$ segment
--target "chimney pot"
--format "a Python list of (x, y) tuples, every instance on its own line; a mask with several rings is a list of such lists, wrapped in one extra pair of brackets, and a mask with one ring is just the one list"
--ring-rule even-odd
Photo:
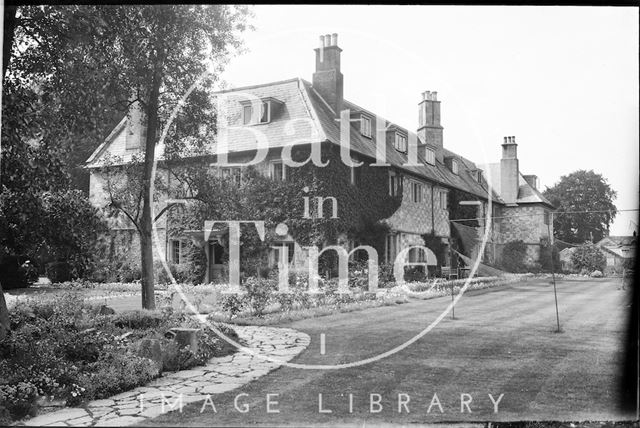
[(510, 137), (512, 138), (512, 143), (515, 144), (516, 143), (515, 138), (515, 136)]
[(429, 91), (425, 91), (424, 96), (425, 94), (425, 100), (430, 100), (431, 98), (431, 92)]
[(330, 34), (326, 34), (325, 37), (325, 45), (326, 47), (331, 46), (331, 36)]
[(437, 101), (437, 93), (438, 92), (434, 91), (432, 93), (432, 99), (433, 101)]
[(337, 41), (338, 35), (337, 33), (333, 33), (331, 39), (332, 44), (333, 46), (337, 46), (338, 42)]
[(323, 48), (325, 45), (324, 36), (321, 35), (320, 38), (320, 48)]

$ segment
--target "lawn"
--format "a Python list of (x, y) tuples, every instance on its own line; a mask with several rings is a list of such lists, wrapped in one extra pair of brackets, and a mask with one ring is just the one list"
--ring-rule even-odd
[[(190, 405), (181, 413), (171, 413), (155, 419), (148, 425), (273, 425), (415, 423), (452, 421), (559, 420), (596, 420), (629, 419), (635, 415), (621, 415), (617, 410), (617, 383), (620, 377), (626, 314), (630, 297), (627, 291), (621, 290), (619, 278), (587, 281), (561, 281), (557, 287), (562, 334), (554, 332), (556, 325), (553, 290), (548, 280), (536, 280), (525, 283), (469, 292), (455, 308), (456, 320), (447, 315), (435, 329), (407, 348), (382, 360), (362, 366), (336, 370), (308, 370), (284, 367), (237, 390), (214, 396), (216, 412), (209, 407), (201, 414), (201, 404)], [(436, 318), (450, 302), (450, 298), (444, 297), (396, 306), (374, 308), (354, 313), (344, 313), (283, 324), (311, 335), (312, 343), (294, 362), (313, 365), (346, 363), (377, 355), (407, 341)], [(233, 405), (236, 398), (241, 409), (246, 403), (250, 411), (241, 414)], [(320, 353), (320, 334), (325, 334), (326, 353)], [(333, 413), (319, 412), (319, 394), (322, 394), (322, 409)], [(267, 400), (272, 410), (277, 409), (279, 413), (267, 413)], [(493, 403), (501, 397), (497, 414)], [(354, 404), (349, 408), (350, 393)]]

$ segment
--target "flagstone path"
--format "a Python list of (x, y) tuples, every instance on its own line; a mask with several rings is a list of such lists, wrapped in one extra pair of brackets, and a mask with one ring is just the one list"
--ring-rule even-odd
[[(253, 326), (233, 326), (238, 335), (256, 355), (241, 350), (232, 355), (211, 359), (207, 365), (183, 371), (166, 373), (161, 377), (144, 386), (104, 399), (89, 402), (84, 408), (69, 408), (41, 415), (25, 421), (19, 425), (36, 426), (122, 426), (131, 425), (160, 415), (167, 412), (179, 410), (181, 400), (182, 405), (205, 400), (208, 394), (217, 394), (238, 388), (268, 373), (281, 365), (281, 361), (289, 361), (304, 350), (309, 345), (310, 339), (308, 335), (291, 329)], [(261, 356), (268, 356), (280, 361), (270, 361)]]

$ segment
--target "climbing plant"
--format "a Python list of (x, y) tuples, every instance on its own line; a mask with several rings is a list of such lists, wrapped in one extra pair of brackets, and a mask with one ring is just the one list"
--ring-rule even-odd
[[(202, 173), (203, 164), (199, 167), (186, 166), (173, 172), (178, 182), (185, 184), (172, 197), (190, 197), (193, 202), (169, 212), (170, 234), (177, 234), (186, 229), (197, 230), (202, 228), (206, 220), (247, 220), (264, 221), (267, 231), (271, 231), (280, 223), (286, 224), (290, 234), (300, 246), (316, 245), (320, 248), (337, 243), (340, 235), (364, 245), (372, 245), (380, 255), (384, 248), (384, 240), (389, 229), (381, 220), (390, 217), (400, 205), (402, 194), (393, 197), (388, 195), (388, 171), (384, 168), (361, 166), (357, 184), (351, 184), (351, 169), (341, 162), (338, 149), (326, 143), (322, 147), (322, 162), (328, 162), (327, 166), (320, 168), (310, 163), (298, 168), (287, 167), (287, 181), (274, 181), (253, 167), (242, 168), (241, 185), (237, 185), (234, 178), (221, 178), (216, 168)], [(267, 251), (277, 238), (272, 232), (268, 232), (264, 241), (260, 240), (254, 226), (241, 227), (241, 259), (263, 259)], [(308, 159), (310, 148), (306, 146), (293, 149), (292, 159), (298, 163)], [(326, 198), (322, 218), (319, 214), (316, 197)], [(336, 219), (332, 217), (333, 212), (331, 198), (335, 198), (338, 207)], [(328, 253), (323, 262), (331, 264), (334, 256)], [(305, 216), (305, 197), (308, 202), (308, 216)]]

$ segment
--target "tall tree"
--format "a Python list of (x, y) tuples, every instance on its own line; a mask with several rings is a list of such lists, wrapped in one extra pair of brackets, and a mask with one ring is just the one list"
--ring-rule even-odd
[(579, 244), (589, 241), (596, 242), (609, 234), (609, 228), (617, 213), (617, 209), (613, 202), (616, 197), (616, 193), (609, 185), (604, 177), (591, 170), (579, 170), (561, 177), (559, 182), (544, 191), (544, 196), (558, 207), (558, 212), (554, 217), (554, 233), (557, 238), (566, 242)]
[[(220, 71), (231, 50), (240, 46), (239, 34), (244, 30), (248, 9), (242, 6), (168, 6), (23, 6), (14, 14), (15, 40), (9, 44), (12, 55), (8, 62), (3, 95), (12, 93), (6, 88), (13, 88), (13, 100), (18, 100), (9, 107), (20, 127), (3, 126), (3, 146), (16, 149), (3, 151), (2, 190), (20, 187), (35, 191), (49, 191), (22, 179), (34, 169), (64, 176), (66, 171), (84, 160), (115, 122), (135, 100), (142, 107), (147, 136), (143, 148), (144, 157), (141, 196), (143, 202), (140, 221), (141, 258), (143, 275), (143, 307), (154, 308), (151, 235), (153, 220), (151, 216), (151, 178), (153, 174), (155, 151), (159, 133), (179, 99), (205, 70)], [(52, 180), (50, 175), (48, 182), (62, 188), (68, 180)], [(14, 166), (28, 165), (21, 175), (20, 168), (4, 168), (12, 162)]]
[(204, 72), (221, 70), (232, 50), (240, 46), (240, 33), (245, 29), (248, 10), (245, 6), (212, 5), (162, 5), (158, 6), (129, 6), (97, 7), (93, 10), (100, 18), (100, 35), (96, 52), (103, 61), (102, 66), (118, 75), (119, 80), (128, 91), (130, 104), (137, 103), (142, 111), (145, 140), (141, 182), (141, 211), (137, 224), (140, 239), (142, 283), (142, 304), (144, 308), (155, 308), (152, 235), (153, 229), (153, 177), (159, 136), (171, 113), (177, 106), (181, 98)]

